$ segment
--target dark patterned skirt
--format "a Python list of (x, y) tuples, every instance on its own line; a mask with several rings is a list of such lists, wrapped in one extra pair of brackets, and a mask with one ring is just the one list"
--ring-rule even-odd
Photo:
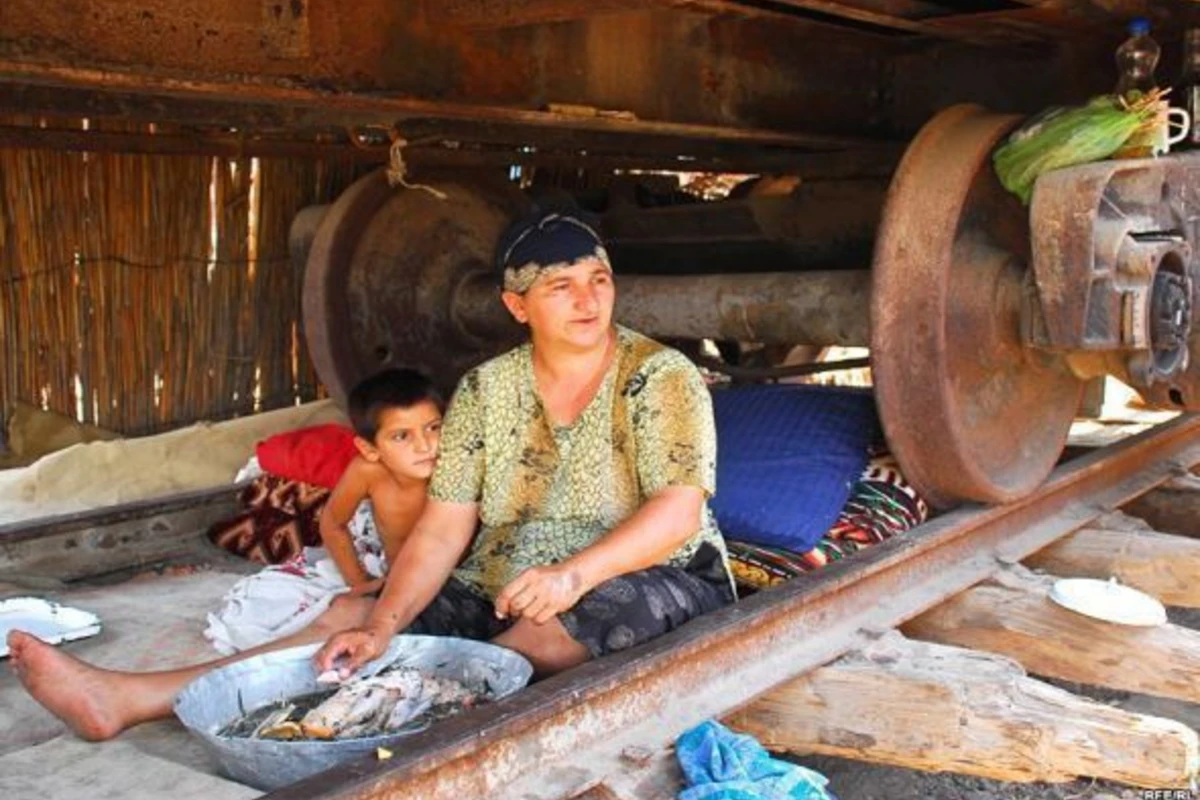
[[(571, 637), (585, 646), (593, 657), (623, 650), (657, 637), (696, 617), (732, 603), (735, 598), (730, 577), (719, 551), (712, 544), (704, 543), (685, 567), (660, 565), (609, 580), (583, 596), (573, 608), (557, 616)], [(455, 636), (483, 640), (494, 638), (510, 626), (513, 621), (496, 619), (492, 602), (481, 597), (456, 578), (451, 578), (438, 595), (408, 629), (409, 633)]]

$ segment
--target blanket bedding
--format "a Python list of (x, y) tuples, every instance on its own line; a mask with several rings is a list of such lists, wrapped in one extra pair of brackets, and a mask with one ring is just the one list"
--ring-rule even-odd
[(235, 516), (209, 527), (208, 537), (214, 544), (234, 554), (265, 565), (282, 563), (300, 554), (306, 546), (320, 545), (319, 520), (321, 511), (330, 494), (330, 489), (266, 473), (257, 478), (239, 494), (239, 504), (244, 510)]
[(908, 531), (928, 518), (929, 507), (904, 477), (892, 455), (886, 454), (874, 457), (866, 467), (834, 524), (811, 550), (803, 552), (733, 540), (727, 542), (732, 572), (740, 590), (752, 591), (772, 586), (819, 568), (830, 562), (840, 560), (868, 547)]

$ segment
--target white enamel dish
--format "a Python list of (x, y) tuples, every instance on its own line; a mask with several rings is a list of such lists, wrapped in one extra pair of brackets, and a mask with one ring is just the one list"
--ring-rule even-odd
[(1049, 594), (1050, 599), (1062, 607), (1090, 617), (1122, 625), (1151, 627), (1167, 623), (1167, 615), (1164, 605), (1153, 597), (1138, 590), (1118, 583), (1114, 580), (1105, 581), (1085, 578), (1056, 580)]
[(15, 597), (0, 601), (0, 659), (9, 655), (7, 636), (10, 631), (17, 630), (27, 632), (48, 643), (55, 644), (93, 636), (101, 630), (100, 618), (90, 612), (34, 597)]

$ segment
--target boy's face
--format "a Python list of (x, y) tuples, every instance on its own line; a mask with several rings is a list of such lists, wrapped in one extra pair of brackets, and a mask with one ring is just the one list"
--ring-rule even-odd
[(442, 416), (436, 405), (430, 401), (422, 401), (408, 408), (395, 407), (386, 409), (379, 413), (377, 434), (372, 444), (356, 436), (356, 442), (360, 451), (367, 460), (380, 463), (396, 477), (425, 481), (431, 477), (438, 453)]

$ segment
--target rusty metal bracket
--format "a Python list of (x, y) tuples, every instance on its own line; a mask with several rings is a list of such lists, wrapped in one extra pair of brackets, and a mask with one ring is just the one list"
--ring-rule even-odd
[(1198, 265), (1193, 260), (1197, 232), (1194, 219), (1200, 198), (1200, 156), (1187, 155), (1153, 159), (1107, 161), (1051, 172), (1038, 180), (1030, 210), (1033, 288), (1023, 315), (1024, 338), (1031, 346), (1067, 354), (1070, 366), (1082, 378), (1111, 371), (1136, 387), (1146, 388), (1179, 375), (1187, 366)]

